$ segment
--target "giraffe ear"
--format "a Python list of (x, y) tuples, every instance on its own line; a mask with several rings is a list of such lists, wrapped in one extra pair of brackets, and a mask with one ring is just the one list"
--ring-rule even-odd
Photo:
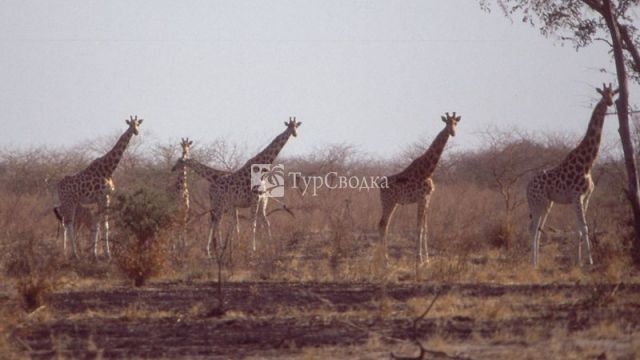
[(303, 122), (297, 122), (296, 128), (299, 127), (302, 123)]
[(138, 122), (138, 125), (142, 124), (143, 120), (144, 119), (140, 119)]
[(447, 119), (445, 116), (441, 116), (441, 120), (446, 123)]
[(461, 116), (459, 116), (456, 118), (456, 122), (459, 122), (461, 120)]
[(603, 95), (603, 90), (602, 90), (598, 88), (596, 88), (596, 91), (601, 95)]
[(130, 120), (125, 120), (126, 124), (129, 125), (131, 124)]
[(612, 95), (615, 95), (619, 93), (619, 88), (617, 88), (613, 91)]
[(188, 143), (190, 147), (193, 143), (193, 141), (190, 141)]

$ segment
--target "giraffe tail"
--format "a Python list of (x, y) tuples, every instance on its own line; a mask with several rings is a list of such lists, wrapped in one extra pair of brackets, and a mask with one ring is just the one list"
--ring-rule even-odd
[(53, 211), (55, 215), (59, 222), (62, 222), (63, 220), (62, 213), (61, 215), (60, 210), (58, 206), (54, 206), (53, 209)]

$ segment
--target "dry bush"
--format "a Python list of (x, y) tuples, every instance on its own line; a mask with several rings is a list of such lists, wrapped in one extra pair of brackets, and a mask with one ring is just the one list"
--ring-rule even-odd
[(0, 153), (0, 164), (8, 166), (0, 171), (0, 227), (3, 231), (0, 235), (0, 261), (2, 265), (2, 276), (0, 282), (14, 285), (16, 299), (22, 309), (29, 312), (43, 305), (46, 301), (48, 296), (58, 285), (65, 265), (58, 260), (62, 258), (62, 252), (50, 240), (50, 236), (46, 235), (47, 230), (55, 230), (55, 217), (47, 207), (46, 184), (40, 176), (49, 170), (47, 160), (54, 161), (55, 154), (49, 154), (46, 158), (41, 151), (29, 151), (23, 158), (15, 154)]
[(51, 280), (43, 276), (27, 276), (18, 280), (16, 288), (23, 309), (28, 312), (35, 310), (44, 304), (47, 298), (52, 292), (53, 288)]
[(516, 240), (516, 230), (514, 224), (510, 221), (505, 218), (499, 219), (492, 223), (488, 225), (487, 234), (487, 238), (488, 242), (492, 247), (497, 248), (501, 248), (508, 249), (512, 247)]
[(135, 286), (142, 286), (149, 278), (158, 274), (164, 268), (167, 258), (167, 253), (169, 246), (166, 230), (170, 228), (174, 221), (173, 206), (165, 195), (148, 189), (141, 189), (129, 194), (120, 194), (115, 199), (113, 209), (117, 231), (114, 237), (114, 256), (117, 265), (124, 275), (133, 281)]
[(10, 235), (12, 239), (4, 261), (4, 273), (6, 277), (14, 279), (16, 286), (16, 294), (23, 309), (29, 313), (46, 303), (47, 298), (57, 286), (65, 266), (58, 261), (62, 253), (49, 247), (31, 229)]
[(16, 311), (8, 306), (0, 302), (0, 319), (3, 319), (0, 323), (0, 354), (2, 354), (8, 358), (20, 358), (19, 353), (20, 349), (15, 343), (12, 338), (15, 327), (17, 322), (16, 317)]

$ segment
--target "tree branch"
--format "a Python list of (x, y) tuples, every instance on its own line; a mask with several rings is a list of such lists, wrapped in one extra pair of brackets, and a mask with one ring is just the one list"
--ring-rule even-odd
[(604, 42), (610, 46), (611, 47), (613, 47), (613, 44), (608, 40), (604, 38), (598, 37), (597, 37), (592, 40), (596, 41), (600, 41)]
[(626, 50), (631, 54), (633, 60), (634, 70), (638, 73), (640, 73), (640, 54), (637, 48), (634, 43), (633, 43), (629, 34), (627, 26), (623, 25), (619, 25), (619, 29), (624, 46), (622, 47)]
[(590, 7), (594, 10), (601, 14), (603, 13), (603, 6), (600, 0), (583, 0), (581, 1)]
[(440, 289), (436, 294), (429, 305), (423, 313), (413, 320), (412, 327), (412, 340), (419, 348), (420, 352), (418, 356), (414, 357), (404, 357), (396, 355), (392, 352), (390, 353), (392, 359), (401, 360), (422, 360), (427, 352), (441, 356), (447, 356), (445, 353), (427, 350), (422, 344), (419, 340), (418, 328), (418, 324), (430, 311), (441, 294), (443, 289)]

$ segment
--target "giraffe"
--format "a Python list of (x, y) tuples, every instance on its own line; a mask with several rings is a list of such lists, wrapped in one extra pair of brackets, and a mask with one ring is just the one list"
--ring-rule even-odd
[(559, 165), (551, 169), (538, 172), (528, 184), (526, 190), (531, 222), (529, 229), (532, 242), (532, 260), (534, 267), (537, 267), (539, 246), (541, 232), (554, 202), (561, 204), (571, 204), (574, 209), (577, 221), (577, 229), (579, 235), (577, 261), (581, 266), (582, 260), (582, 241), (584, 241), (589, 264), (593, 264), (588, 236), (588, 230), (585, 216), (588, 205), (589, 199), (594, 189), (594, 185), (591, 175), (591, 169), (597, 156), (601, 139), (603, 123), (607, 108), (613, 104), (613, 98), (619, 90), (613, 90), (611, 84), (607, 87), (604, 83), (602, 89), (595, 88), (601, 96), (593, 111), (585, 136), (575, 149), (570, 152)]
[[(181, 173), (175, 186), (174, 189), (181, 191), (183, 202), (183, 206), (188, 212), (189, 202), (189, 195), (187, 187), (187, 173), (188, 169), (192, 169), (197, 174), (205, 179), (210, 185), (216, 181), (222, 176), (231, 174), (231, 172), (216, 169), (201, 163), (196, 160), (189, 157), (189, 152), (190, 146), (194, 143), (187, 138), (182, 140), (181, 145), (183, 149), (182, 157), (178, 160), (171, 170), (172, 171), (176, 171), (180, 169)], [(239, 236), (239, 231), (238, 214), (236, 209), (235, 214), (235, 227), (236, 235)], [(188, 221), (188, 214), (184, 215), (185, 235), (186, 237), (186, 225)], [(207, 247), (207, 253), (210, 258), (210, 251)]]
[(138, 134), (139, 127), (144, 120), (132, 116), (126, 122), (128, 126), (127, 130), (122, 134), (112, 149), (102, 156), (92, 161), (87, 168), (73, 175), (64, 177), (57, 185), (58, 196), (60, 203), (56, 211), (62, 219), (64, 224), (63, 239), (64, 248), (66, 249), (67, 236), (71, 239), (74, 256), (78, 258), (75, 234), (75, 224), (79, 205), (97, 204), (97, 214), (94, 219), (92, 234), (94, 241), (94, 257), (97, 257), (98, 240), (101, 226), (105, 229), (105, 245), (107, 256), (111, 258), (108, 239), (109, 228), (107, 211), (110, 203), (110, 198), (115, 188), (112, 180), (112, 176), (132, 136)]
[(408, 204), (417, 203), (417, 230), (416, 273), (419, 266), (425, 259), (428, 263), (427, 228), (426, 217), (431, 197), (435, 188), (431, 177), (448, 140), (449, 136), (455, 136), (456, 127), (461, 118), (454, 111), (453, 115), (447, 114), (441, 117), (446, 126), (436, 137), (424, 154), (417, 158), (404, 170), (387, 178), (387, 187), (380, 189), (380, 196), (382, 207), (382, 215), (378, 225), (379, 235), (382, 240), (386, 258), (388, 258), (387, 247), (387, 236), (389, 223), (397, 206)]
[(252, 227), (252, 235), (253, 251), (256, 247), (255, 242), (257, 223), (258, 219), (266, 230), (269, 239), (271, 239), (270, 225), (266, 216), (267, 194), (252, 186), (251, 179), (252, 172), (256, 170), (253, 164), (272, 164), (283, 147), (291, 136), (297, 137), (297, 129), (302, 123), (296, 121), (296, 117), (290, 117), (288, 122), (284, 122), (286, 129), (273, 140), (268, 146), (255, 156), (247, 161), (241, 168), (231, 174), (220, 177), (218, 181), (211, 183), (210, 188), (210, 195), (212, 207), (207, 251), (209, 252), (211, 243), (215, 240), (214, 246), (217, 246), (219, 225), (223, 215), (239, 208), (249, 208), (254, 207)]
[(182, 138), (180, 145), (182, 149), (182, 154), (180, 159), (176, 165), (172, 169), (172, 171), (176, 171), (178, 167), (180, 167), (180, 173), (176, 180), (176, 182), (170, 187), (169, 192), (175, 194), (179, 194), (181, 203), (180, 212), (180, 219), (182, 231), (181, 238), (179, 242), (183, 247), (185, 247), (188, 235), (188, 225), (190, 214), (190, 198), (188, 186), (188, 170), (186, 166), (178, 166), (181, 162), (183, 164), (189, 157), (190, 146), (194, 143), (187, 138)]

